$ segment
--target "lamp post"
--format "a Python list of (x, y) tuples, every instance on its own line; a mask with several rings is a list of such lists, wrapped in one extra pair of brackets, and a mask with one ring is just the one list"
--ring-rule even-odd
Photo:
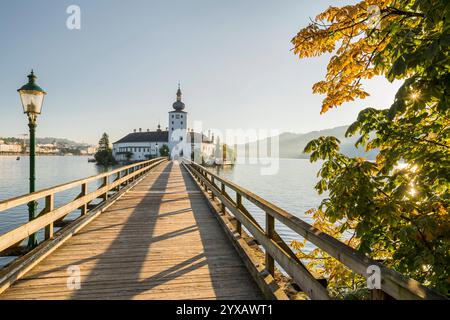
[[(21, 100), (24, 112), (27, 115), (29, 123), (30, 149), (29, 151), (30, 165), (29, 189), (32, 194), (35, 190), (35, 131), (37, 124), (37, 116), (40, 114), (46, 92), (35, 83), (37, 77), (34, 74), (33, 69), (28, 76), (28, 83), (23, 86), (18, 90)], [(30, 221), (36, 218), (37, 204), (36, 200), (28, 203), (29, 219)], [(38, 242), (36, 234), (29, 235), (28, 244), (29, 249), (37, 246)]]

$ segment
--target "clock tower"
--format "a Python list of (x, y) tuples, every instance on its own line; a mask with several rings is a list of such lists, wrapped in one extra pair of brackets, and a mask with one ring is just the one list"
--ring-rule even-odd
[(177, 157), (190, 156), (183, 154), (184, 149), (185, 141), (187, 137), (187, 112), (184, 111), (185, 105), (182, 101), (182, 94), (180, 84), (178, 84), (178, 88), (176, 96), (176, 100), (173, 104), (173, 110), (169, 112), (169, 120), (168, 124), (169, 134), (168, 132), (169, 142), (168, 140), (170, 153), (172, 159)]

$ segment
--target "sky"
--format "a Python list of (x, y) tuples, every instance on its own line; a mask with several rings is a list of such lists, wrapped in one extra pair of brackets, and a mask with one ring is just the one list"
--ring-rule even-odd
[[(274, 129), (284, 132), (306, 132), (350, 124), (354, 121), (359, 111), (366, 107), (386, 108), (390, 106), (399, 85), (390, 83), (382, 78), (370, 80), (365, 87), (372, 96), (364, 100), (346, 104), (339, 108), (320, 116), (322, 96), (312, 94), (312, 85), (324, 77), (330, 55), (301, 60), (292, 53), (291, 38), (314, 17), (330, 5), (343, 5), (357, 2), (350, 0), (229, 0), (225, 1), (215, 0), (69, 0), (17, 0), (1, 2), (0, 8), (0, 137), (16, 137), (27, 132), (27, 120), (22, 111), (17, 89), (28, 81), (26, 77), (32, 68), (38, 77), (37, 82), (47, 93), (42, 112), (38, 120), (37, 136), (67, 138), (80, 142), (96, 144), (102, 133), (107, 132), (113, 142), (137, 128), (154, 130), (159, 122), (163, 128), (167, 126), (168, 116), (180, 81), (191, 128), (194, 121), (201, 121), (203, 129)], [(81, 10), (81, 30), (69, 30), (65, 24), (69, 14), (65, 12), (70, 5), (78, 5)]]

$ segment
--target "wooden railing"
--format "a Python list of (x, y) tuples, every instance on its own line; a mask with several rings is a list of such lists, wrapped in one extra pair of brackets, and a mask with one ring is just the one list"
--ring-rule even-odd
[[(18, 246), (26, 238), (40, 230), (45, 229), (44, 240), (52, 239), (54, 235), (54, 224), (62, 219), (72, 212), (79, 210), (81, 211), (81, 216), (88, 214), (89, 210), (107, 201), (109, 197), (120, 192), (124, 188), (135, 180), (144, 175), (156, 166), (166, 160), (164, 157), (142, 162), (118, 168), (109, 172), (70, 182), (54, 187), (0, 202), (0, 219), (3, 211), (34, 201), (41, 199), (45, 199), (45, 206), (41, 213), (33, 220), (21, 225), (10, 231), (0, 235), (0, 253), (11, 247)], [(80, 188), (80, 194), (72, 201), (55, 209), (55, 194), (74, 188)], [(101, 185), (93, 192), (88, 192), (88, 184), (92, 183), (101, 181)], [(97, 198), (104, 200), (95, 206), (89, 204)]]
[[(423, 286), (415, 280), (408, 278), (368, 257), (284, 210), (234, 183), (215, 174), (203, 167), (189, 160), (185, 159), (183, 164), (197, 180), (200, 186), (204, 188), (206, 192), (210, 192), (212, 201), (216, 198), (220, 201), (222, 213), (227, 209), (237, 220), (236, 231), (241, 234), (243, 225), (264, 249), (266, 257), (265, 262), (266, 269), (273, 277), (275, 268), (274, 261), (276, 261), (301, 289), (312, 299), (331, 299), (326, 289), (308, 270), (276, 232), (275, 220), (283, 224), (305, 239), (324, 251), (342, 263), (351, 270), (367, 278), (369, 267), (376, 266), (380, 269), (381, 283), (381, 289), (372, 289), (372, 299), (381, 299), (389, 297), (396, 299), (446, 299), (445, 297)], [(267, 213), (265, 229), (259, 224), (242, 203), (243, 197)], [(230, 196), (229, 190), (236, 194), (234, 199)]]

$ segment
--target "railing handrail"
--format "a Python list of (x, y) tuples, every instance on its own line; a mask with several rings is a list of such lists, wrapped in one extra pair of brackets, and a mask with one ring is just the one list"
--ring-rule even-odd
[[(45, 197), (46, 201), (46, 205), (42, 213), (36, 218), (0, 235), (0, 252), (18, 244), (24, 239), (44, 228), (48, 228), (46, 231), (45, 239), (49, 239), (53, 237), (53, 223), (62, 219), (70, 213), (78, 209), (82, 209), (82, 215), (86, 215), (88, 210), (87, 205), (94, 200), (100, 197), (104, 198), (104, 203), (108, 198), (108, 193), (114, 190), (118, 193), (122, 185), (128, 185), (129, 182), (134, 180), (165, 161), (167, 158), (158, 158), (138, 163), (120, 168), (116, 170), (89, 178), (104, 179), (104, 184), (94, 191), (88, 193), (86, 186), (88, 179), (82, 179), (83, 182), (74, 184), (72, 187), (81, 186), (82, 191), (79, 196), (58, 208), (54, 208), (54, 194), (61, 191), (59, 188), (52, 188), (42, 193), (36, 192), (40, 196), (36, 199)], [(111, 175), (116, 174), (127, 169), (127, 175), (119, 177), (110, 183), (105, 183), (107, 178)], [(132, 172), (128, 172), (129, 168), (137, 168)], [(29, 201), (28, 197), (22, 197)], [(64, 184), (64, 186), (71, 185), (72, 184)]]
[(184, 157), (184, 161), (196, 169), (199, 173), (204, 172), (242, 196), (274, 218), (320, 248), (355, 272), (365, 277), (368, 277), (367, 270), (368, 267), (374, 265), (380, 267), (382, 282), (382, 290), (397, 299), (411, 299), (415, 298), (430, 299), (447, 299), (444, 296), (424, 286), (420, 282), (404, 276), (400, 273), (391, 269), (359, 252), (353, 248), (324, 232), (318, 229), (283, 209), (229, 180), (211, 172), (206, 168)]
[(47, 188), (31, 193), (0, 201), (0, 213), (11, 208), (16, 207), (23, 204), (40, 199), (52, 194), (57, 193), (71, 189), (86, 183), (89, 183), (96, 180), (113, 175), (126, 170), (140, 166), (150, 164), (162, 159), (164, 158), (156, 158), (149, 160), (140, 162), (125, 166), (103, 173), (75, 180), (68, 182), (52, 187)]

